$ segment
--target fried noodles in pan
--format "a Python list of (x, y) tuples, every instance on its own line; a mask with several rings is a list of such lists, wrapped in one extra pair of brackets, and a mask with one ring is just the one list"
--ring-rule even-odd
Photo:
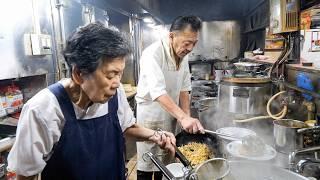
[(190, 142), (192, 143), (189, 143), (180, 147), (178, 147), (179, 149), (182, 153), (190, 162), (192, 166), (196, 166), (209, 159), (214, 158), (214, 154), (213, 153), (206, 144), (202, 143)]

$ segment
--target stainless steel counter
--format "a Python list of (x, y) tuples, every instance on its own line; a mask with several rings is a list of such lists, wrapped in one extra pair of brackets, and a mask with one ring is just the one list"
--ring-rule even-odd
[[(266, 164), (279, 167), (279, 168), (288, 169), (290, 168), (289, 161), (289, 154), (286, 154), (278, 152), (277, 153), (276, 157), (270, 160), (260, 161), (250, 160), (242, 158), (236, 157), (234, 157), (227, 152), (226, 147), (226, 145), (231, 141), (227, 141), (223, 140), (222, 143), (223, 147), (223, 152), (225, 152), (227, 160), (233, 161), (256, 162)], [(304, 155), (297, 157), (296, 162), (295, 160), (296, 164), (299, 160), (309, 158), (313, 158), (312, 155), (313, 154), (304, 154)], [(273, 147), (275, 147), (274, 146), (271, 139), (273, 138), (271, 136), (270, 139), (265, 141), (265, 142)]]

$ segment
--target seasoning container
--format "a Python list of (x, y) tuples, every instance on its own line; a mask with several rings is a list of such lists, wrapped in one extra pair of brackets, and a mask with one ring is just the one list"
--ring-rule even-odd
[(5, 88), (5, 94), (7, 106), (6, 110), (7, 114), (12, 114), (18, 111), (22, 108), (23, 104), (23, 95), (19, 87), (14, 84), (13, 84), (6, 87)]

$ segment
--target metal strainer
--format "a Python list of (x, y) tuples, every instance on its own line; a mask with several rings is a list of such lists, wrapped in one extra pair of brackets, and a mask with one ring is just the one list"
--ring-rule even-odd
[(223, 158), (214, 158), (206, 161), (201, 164), (194, 169), (192, 174), (189, 177), (190, 180), (206, 180), (210, 179), (214, 180), (216, 179), (220, 179), (224, 177), (229, 173), (230, 169), (230, 168), (229, 164), (227, 160)]

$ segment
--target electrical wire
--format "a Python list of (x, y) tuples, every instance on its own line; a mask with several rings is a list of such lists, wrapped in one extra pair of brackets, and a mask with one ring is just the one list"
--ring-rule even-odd
[(279, 114), (279, 113), (275, 115), (271, 113), (270, 106), (271, 106), (271, 102), (278, 96), (285, 93), (287, 91), (282, 91), (280, 92), (279, 92), (269, 99), (268, 103), (267, 104), (267, 112), (270, 117), (274, 119), (278, 119), (276, 120), (284, 118), (287, 113), (288, 107), (287, 109), (287, 105), (284, 105), (283, 110), (282, 108), (282, 112), (279, 116), (275, 116)]
[(268, 74), (269, 78), (271, 78), (273, 70), (279, 65), (280, 65), (279, 62), (281, 62), (283, 60), (289, 49), (288, 50), (289, 45), (289, 41), (286, 37), (282, 36), (283, 37), (285, 42), (284, 45), (284, 49), (281, 53), (276, 62), (272, 65), (270, 70)]

